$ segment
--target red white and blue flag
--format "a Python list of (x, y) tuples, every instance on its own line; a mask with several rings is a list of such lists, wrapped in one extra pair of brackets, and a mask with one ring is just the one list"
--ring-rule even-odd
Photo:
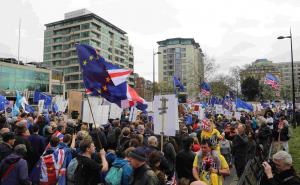
[(200, 85), (201, 93), (201, 94), (205, 96), (209, 96), (210, 94), (211, 89), (210, 85), (206, 82), (204, 82)]
[(86, 93), (95, 96), (100, 96), (104, 98), (108, 101), (116, 104), (120, 107), (124, 107), (125, 103), (130, 106), (136, 105), (138, 109), (144, 110), (148, 107), (144, 100), (140, 97), (138, 95), (133, 89), (129, 87), (126, 81), (127, 77), (131, 74), (132, 71), (127, 69), (122, 69), (106, 61), (103, 57), (99, 56), (94, 48), (90, 46), (82, 44), (78, 44), (76, 48), (82, 73), (83, 80), (86, 91)]
[(270, 85), (273, 89), (279, 89), (280, 83), (279, 85), (279, 80), (274, 76), (270, 73), (266, 73), (265, 81), (265, 85), (266, 84)]

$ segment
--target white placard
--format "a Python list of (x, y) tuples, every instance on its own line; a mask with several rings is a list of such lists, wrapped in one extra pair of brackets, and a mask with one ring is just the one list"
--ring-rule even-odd
[(224, 112), (224, 114), (227, 119), (231, 119), (232, 117), (232, 112), (228, 110), (225, 109)]
[(100, 125), (104, 125), (107, 124), (109, 111), (109, 105), (101, 105), (102, 101), (100, 98), (96, 97), (89, 97), (90, 102), (91, 106), (91, 110), (90, 109), (88, 102), (88, 100), (84, 100), (83, 109), (83, 122), (92, 123), (93, 123), (93, 120), (91, 112), (92, 110), (96, 125), (98, 128)]
[(147, 106), (148, 106), (146, 110), (148, 113), (153, 113), (153, 102), (146, 102)]
[(40, 115), (43, 111), (44, 105), (44, 100), (39, 100), (38, 103), (38, 112)]
[(216, 114), (223, 114), (224, 113), (223, 108), (223, 106), (221, 105), (216, 104), (215, 107)]
[(121, 118), (121, 114), (123, 110), (122, 108), (121, 108), (117, 105), (113, 103), (111, 104), (110, 105), (110, 110), (109, 119), (114, 119), (119, 118), (119, 119)]
[(138, 111), (136, 107), (131, 107), (129, 117), (129, 121), (132, 122), (136, 121)]
[[(163, 129), (164, 127), (164, 135), (169, 136), (175, 136), (176, 130), (179, 129), (178, 114), (178, 101), (175, 95), (162, 95), (158, 96), (154, 96), (154, 102), (153, 106), (154, 110), (154, 133), (156, 134), (160, 134), (162, 130), (162, 124), (164, 124)], [(164, 97), (168, 100), (166, 104), (167, 109), (165, 114), (162, 115), (158, 114), (162, 111), (160, 110), (159, 110), (162, 106), (161, 98)], [(164, 118), (164, 122), (162, 121)]]
[(57, 104), (58, 108), (58, 111), (61, 112), (65, 112), (66, 108), (68, 104), (68, 101), (63, 98), (63, 96), (56, 95), (54, 99), (56, 99), (53, 101)]
[(234, 118), (235, 116), (236, 120), (240, 120), (241, 114), (240, 112), (235, 112)]
[(200, 106), (199, 109), (199, 119), (202, 120), (205, 118), (205, 109)]

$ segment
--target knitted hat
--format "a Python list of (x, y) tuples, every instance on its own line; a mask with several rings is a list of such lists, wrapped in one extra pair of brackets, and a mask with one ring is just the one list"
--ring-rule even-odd
[(133, 150), (133, 151), (128, 154), (128, 156), (137, 160), (143, 162), (147, 160), (146, 155), (145, 149), (142, 147), (137, 147), (137, 148)]
[(15, 139), (15, 134), (12, 132), (9, 132), (2, 134), (3, 141), (6, 142), (12, 139)]

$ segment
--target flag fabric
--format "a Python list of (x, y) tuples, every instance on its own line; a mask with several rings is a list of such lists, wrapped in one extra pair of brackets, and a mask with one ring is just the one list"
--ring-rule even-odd
[(270, 73), (266, 73), (265, 82), (265, 84), (269, 85), (274, 89), (279, 89), (279, 80), (274, 76)]
[(173, 78), (174, 90), (174, 94), (176, 94), (176, 88), (179, 88), (180, 91), (184, 91), (184, 87), (181, 83), (179, 79), (177, 79), (174, 75)]
[(25, 104), (25, 112), (34, 113), (35, 111), (35, 110), (31, 105), (27, 104)]
[(57, 113), (59, 110), (58, 106), (55, 102), (52, 107), (52, 111), (55, 113)]
[(224, 96), (223, 103), (223, 107), (228, 110), (232, 110), (233, 105), (232, 102), (231, 98), (226, 96), (225, 98)]
[[(81, 44), (76, 47), (83, 78), (84, 85), (87, 93), (93, 96), (101, 96), (110, 102), (114, 103), (123, 108), (122, 105), (134, 106), (135, 105), (140, 108), (146, 108), (145, 100), (138, 96), (138, 94), (128, 85), (126, 81), (126, 77), (131, 73), (130, 70), (122, 70), (118, 67), (110, 63), (106, 62), (104, 58), (98, 55), (96, 51), (93, 47), (87, 45)], [(129, 103), (123, 103), (127, 101)]]
[(246, 102), (241, 100), (242, 99), (236, 98), (236, 106), (237, 110), (241, 110), (240, 111), (242, 110), (248, 112), (253, 112), (253, 108), (252, 104), (250, 104)]
[(114, 69), (110, 70), (107, 70), (108, 73), (115, 86), (119, 85), (127, 80), (127, 79), (132, 72), (132, 70), (128, 69)]
[(40, 99), (41, 100), (44, 100), (44, 107), (45, 109), (49, 109), (51, 105), (52, 101), (52, 97), (51, 96), (39, 91), (40, 90), (35, 90), (33, 100), (34, 103), (38, 103)]
[(0, 111), (6, 110), (5, 109), (5, 105), (7, 105), (9, 103), (5, 96), (1, 96), (0, 94)]
[(203, 82), (200, 86), (200, 88), (201, 94), (205, 96), (209, 96), (211, 91), (211, 87), (210, 86), (207, 82)]

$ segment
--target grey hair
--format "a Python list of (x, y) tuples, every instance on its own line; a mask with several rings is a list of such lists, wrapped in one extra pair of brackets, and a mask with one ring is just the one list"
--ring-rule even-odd
[(273, 160), (278, 160), (282, 161), (286, 164), (288, 165), (292, 165), (292, 158), (290, 154), (288, 152), (284, 151), (280, 151), (276, 153), (273, 155)]
[(148, 139), (148, 145), (157, 146), (158, 142), (157, 138), (154, 136), (150, 136)]

